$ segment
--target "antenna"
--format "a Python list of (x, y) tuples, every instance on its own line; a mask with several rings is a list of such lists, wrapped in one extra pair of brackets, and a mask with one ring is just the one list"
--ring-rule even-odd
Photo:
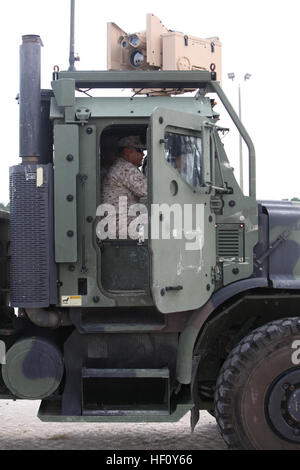
[(68, 71), (75, 71), (76, 69), (74, 65), (75, 61), (79, 61), (80, 59), (77, 55), (75, 58), (75, 0), (71, 0), (71, 5), (70, 26), (70, 50), (69, 63), (69, 67)]

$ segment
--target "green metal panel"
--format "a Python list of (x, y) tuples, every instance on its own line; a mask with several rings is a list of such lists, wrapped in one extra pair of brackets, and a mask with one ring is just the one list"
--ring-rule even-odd
[[(75, 102), (75, 109), (89, 109), (92, 119), (100, 117), (115, 117), (120, 118), (129, 116), (131, 120), (136, 117), (150, 117), (154, 109), (159, 106), (178, 111), (201, 114), (203, 116), (208, 116), (212, 114), (210, 99), (199, 94), (198, 98), (190, 97), (170, 97), (166, 96), (154, 97), (156, 96), (147, 97), (135, 96), (134, 98), (126, 97), (93, 97), (93, 99), (86, 97), (76, 97)], [(64, 111), (62, 107), (58, 105), (57, 99), (52, 98), (50, 115), (51, 119), (60, 119), (64, 118)]]
[(57, 73), (58, 82), (62, 79), (74, 79), (77, 88), (160, 88), (169, 87), (179, 88), (183, 87), (188, 88), (196, 88), (201, 85), (211, 81), (215, 74), (208, 71), (119, 71), (77, 71), (75, 72), (64, 71)]
[[(76, 202), (68, 202), (67, 207), (71, 206), (76, 211), (77, 225), (77, 254), (76, 258), (72, 264), (72, 270), (70, 270), (70, 261), (59, 264), (59, 279), (62, 284), (59, 288), (59, 302), (61, 306), (96, 306), (93, 299), (96, 295), (99, 299), (97, 306), (112, 306), (116, 303), (104, 295), (100, 290), (96, 282), (97, 276), (97, 246), (95, 242), (95, 217), (97, 206), (98, 181), (99, 169), (97, 165), (98, 158), (97, 143), (97, 127), (93, 124), (80, 126), (73, 126), (78, 129), (79, 137), (79, 161), (76, 194)], [(87, 287), (87, 294), (80, 294), (78, 284), (79, 279), (86, 279)], [(67, 192), (64, 196), (64, 201), (66, 199)], [(69, 298), (67, 305), (65, 302)]]
[[(56, 263), (76, 262), (78, 257), (77, 250), (77, 218), (76, 197), (77, 189), (76, 180), (79, 170), (79, 137), (77, 125), (55, 125), (54, 130), (54, 146), (55, 150), (54, 157), (54, 184), (55, 224), (55, 259)], [(68, 200), (68, 196), (72, 196), (73, 200)]]
[[(194, 216), (193, 224), (191, 229), (182, 226), (181, 240), (174, 231), (174, 224), (170, 223), (170, 239), (154, 238), (151, 232), (152, 282), (152, 293), (154, 301), (159, 311), (166, 313), (196, 309), (202, 306), (209, 298), (214, 290), (211, 280), (211, 273), (216, 261), (215, 218), (210, 209), (210, 195), (207, 187), (195, 188), (186, 183), (180, 176), (177, 170), (167, 162), (164, 153), (164, 146), (165, 132), (171, 129), (184, 135), (205, 136), (208, 131), (203, 124), (204, 117), (179, 112), (175, 114), (172, 110), (157, 108), (152, 115), (151, 124), (151, 188), (152, 204), (167, 204), (169, 208), (176, 204), (180, 207), (184, 218), (187, 205), (191, 205), (193, 211), (197, 211), (199, 216), (196, 221)], [(204, 145), (203, 154), (205, 181), (209, 176), (209, 149)], [(203, 138), (201, 142), (205, 143), (207, 139)], [(164, 222), (164, 215), (160, 222)], [(155, 217), (151, 217), (153, 223)]]
[(66, 123), (68, 122), (72, 123), (75, 119), (75, 79), (61, 79), (63, 80), (52, 81), (52, 87), (54, 92), (55, 98), (56, 103), (62, 113)]
[(51, 85), (54, 93), (57, 104), (60, 107), (71, 107), (75, 105), (75, 79), (63, 79), (58, 81), (53, 81)]

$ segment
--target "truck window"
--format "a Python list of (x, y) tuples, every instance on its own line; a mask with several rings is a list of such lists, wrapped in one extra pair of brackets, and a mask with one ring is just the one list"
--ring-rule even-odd
[(165, 159), (179, 172), (181, 177), (190, 185), (194, 187), (201, 186), (203, 185), (203, 174), (202, 151), (202, 142), (201, 138), (193, 136), (174, 133), (172, 132), (165, 132)]

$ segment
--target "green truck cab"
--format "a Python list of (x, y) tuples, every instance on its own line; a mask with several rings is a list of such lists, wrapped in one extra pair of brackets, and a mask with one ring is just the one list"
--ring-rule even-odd
[[(300, 297), (300, 207), (297, 203), (255, 200), (255, 150), (250, 138), (224, 93), (214, 71), (53, 71), (52, 90), (43, 90), (29, 78), (39, 74), (40, 39), (36, 36), (25, 36), (21, 48), (20, 132), (20, 154), (23, 163), (10, 168), (10, 218), (0, 213), (2, 246), (0, 339), (6, 350), (0, 381), (0, 398), (41, 400), (39, 416), (42, 421), (115, 422), (151, 422), (176, 421), (190, 411), (193, 430), (199, 418), (199, 410), (207, 410), (215, 415), (226, 443), (235, 449), (298, 449), (300, 444), (300, 416), (298, 408), (300, 381), (297, 352), (300, 335), (299, 301)], [(149, 192), (142, 202), (145, 226), (137, 237), (109, 238), (99, 236), (101, 193), (103, 182), (102, 152), (106, 138), (120, 139), (130, 135), (139, 136), (147, 148), (144, 170)], [(220, 127), (212, 93), (221, 101), (247, 146), (249, 155), (249, 193), (245, 195), (237, 182), (220, 137), (225, 129)], [(193, 96), (134, 95), (128, 98), (83, 96), (80, 91), (121, 87), (131, 89), (197, 89)]]

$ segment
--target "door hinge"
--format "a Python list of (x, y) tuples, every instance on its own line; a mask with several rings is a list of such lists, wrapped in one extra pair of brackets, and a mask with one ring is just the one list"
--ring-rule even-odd
[(82, 123), (87, 123), (91, 115), (91, 112), (89, 108), (83, 107), (84, 108), (80, 108), (76, 109), (76, 119)]
[(220, 266), (218, 265), (211, 267), (211, 279), (213, 284), (217, 282), (222, 281), (222, 270)]
[(221, 197), (219, 196), (212, 196), (210, 200), (210, 208), (211, 212), (218, 214), (222, 211), (224, 203)]

